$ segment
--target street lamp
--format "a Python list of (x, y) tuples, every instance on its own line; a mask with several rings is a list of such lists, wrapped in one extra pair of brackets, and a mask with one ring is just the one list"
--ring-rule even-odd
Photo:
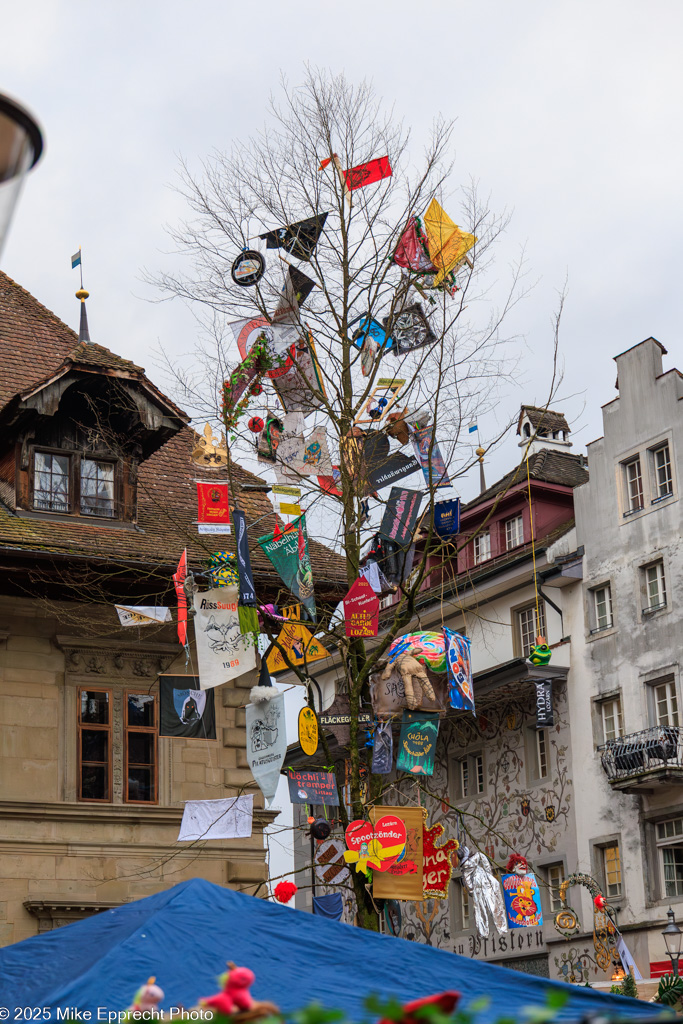
[(24, 108), (4, 94), (0, 94), (0, 254), (1, 254), (9, 225), (26, 174), (39, 160), (43, 147), (43, 137), (37, 122)]
[(679, 960), (681, 952), (681, 945), (683, 937), (683, 932), (678, 926), (675, 921), (675, 916), (673, 911), (670, 907), (667, 913), (668, 919), (668, 923), (662, 934), (665, 941), (667, 954), (671, 960), (673, 973), (674, 976), (679, 976)]

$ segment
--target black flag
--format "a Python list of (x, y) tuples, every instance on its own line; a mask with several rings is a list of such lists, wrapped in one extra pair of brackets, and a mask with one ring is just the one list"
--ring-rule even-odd
[(205, 690), (199, 689), (199, 676), (161, 675), (159, 679), (160, 691), (160, 724), (159, 735), (174, 737), (216, 739), (215, 720), (215, 701), (213, 689)]
[(534, 680), (536, 689), (536, 728), (541, 729), (553, 726), (554, 722), (552, 696), (552, 680)]
[(290, 225), (272, 230), (260, 235), (259, 238), (266, 240), (266, 248), (283, 248), (295, 258), (308, 261), (312, 256), (325, 223), (328, 213), (323, 213)]

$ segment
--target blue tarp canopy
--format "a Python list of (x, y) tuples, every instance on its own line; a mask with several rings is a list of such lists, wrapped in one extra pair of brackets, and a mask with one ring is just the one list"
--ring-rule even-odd
[(190, 1007), (219, 990), (216, 979), (229, 959), (256, 972), (253, 995), (290, 1011), (317, 999), (327, 1007), (343, 1009), (352, 1021), (364, 1019), (363, 998), (369, 994), (398, 997), (402, 1002), (451, 988), (462, 992), (461, 1007), (485, 994), (492, 1000), (481, 1021), (522, 1015), (524, 1008), (544, 1004), (550, 989), (567, 989), (569, 998), (557, 1019), (575, 1022), (591, 1013), (615, 1017), (651, 1016), (658, 1011), (650, 1004), (542, 979), (409, 941), (373, 933), (194, 879), (152, 896), (113, 909), (0, 950), (0, 1006), (10, 1008), (9, 1021), (15, 1019), (15, 1007), (49, 1007), (53, 1014), (40, 1019), (57, 1019), (58, 1007), (91, 1011), (96, 1022), (98, 1007), (110, 1013), (128, 1008), (137, 989), (153, 974), (166, 994), (161, 1008)]

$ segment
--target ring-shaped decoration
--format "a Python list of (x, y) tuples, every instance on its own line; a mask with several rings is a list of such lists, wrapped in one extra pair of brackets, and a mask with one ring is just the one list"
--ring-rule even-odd
[(265, 260), (263, 256), (259, 251), (244, 249), (237, 257), (233, 263), (231, 269), (231, 276), (234, 283), (242, 287), (249, 287), (257, 284), (265, 272)]

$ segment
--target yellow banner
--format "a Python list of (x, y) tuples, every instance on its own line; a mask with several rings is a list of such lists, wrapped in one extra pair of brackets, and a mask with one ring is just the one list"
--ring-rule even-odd
[(376, 805), (370, 808), (370, 819), (374, 826), (376, 820), (387, 814), (392, 814), (403, 820), (406, 826), (407, 838), (404, 856), (385, 872), (373, 874), (373, 896), (378, 898), (414, 901), (424, 899), (423, 884), (423, 827), (426, 820), (426, 809), (421, 807)]
[[(302, 623), (295, 621), (288, 621), (282, 628), (277, 640), (280, 645), (287, 653), (290, 663), (298, 667), (311, 662), (329, 657), (330, 653), (311, 633)], [(277, 647), (273, 647), (267, 656), (266, 662), (269, 672), (274, 673), (285, 670), (290, 667)], [(290, 620), (296, 620), (300, 618), (301, 606), (297, 605), (282, 609), (283, 616)]]

